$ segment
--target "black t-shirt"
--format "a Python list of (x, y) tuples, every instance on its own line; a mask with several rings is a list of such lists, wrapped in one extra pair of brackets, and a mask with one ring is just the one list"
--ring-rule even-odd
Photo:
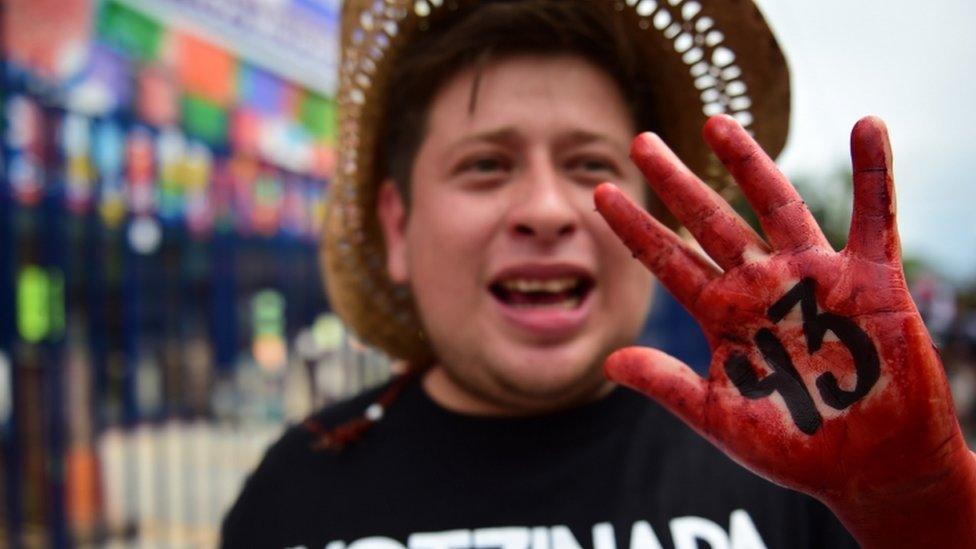
[[(339, 549), (459, 549), (488, 547), (530, 549), (677, 549), (838, 548), (858, 546), (826, 508), (809, 497), (776, 486), (739, 467), (652, 401), (621, 387), (599, 401), (559, 413), (529, 418), (485, 418), (452, 413), (436, 405), (414, 381), (361, 440), (339, 452), (312, 449), (315, 436), (300, 426), (290, 429), (272, 446), (225, 519), (222, 535), (224, 547), (297, 547)], [(383, 388), (320, 411), (313, 419), (332, 427), (362, 414)]]

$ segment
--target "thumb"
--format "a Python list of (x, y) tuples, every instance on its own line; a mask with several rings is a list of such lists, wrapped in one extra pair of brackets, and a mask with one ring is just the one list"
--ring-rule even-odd
[(639, 391), (655, 400), (700, 433), (703, 425), (709, 383), (683, 362), (659, 350), (643, 347), (628, 347), (615, 352), (604, 362), (604, 372), (611, 380)]

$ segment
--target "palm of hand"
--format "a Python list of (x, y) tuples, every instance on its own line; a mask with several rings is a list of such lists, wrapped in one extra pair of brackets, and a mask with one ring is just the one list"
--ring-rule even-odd
[(736, 460), (777, 483), (810, 493), (830, 503), (855, 497), (879, 500), (937, 481), (966, 448), (958, 428), (942, 366), (909, 295), (902, 274), (894, 215), (890, 151), (884, 126), (876, 119), (861, 120), (852, 137), (855, 178), (855, 210), (848, 247), (838, 253), (831, 249), (800, 198), (754, 141), (729, 117), (715, 117), (705, 126), (705, 138), (739, 183), (759, 217), (769, 244), (758, 236), (716, 194), (695, 178), (654, 135), (644, 135), (635, 140), (631, 155), (670, 210), (686, 225), (715, 263), (711, 263), (610, 186), (601, 186), (596, 193), (597, 207), (621, 238), (698, 320), (711, 344), (713, 357), (708, 378), (703, 379), (675, 359), (653, 349), (627, 348), (612, 355), (605, 366), (610, 377), (651, 395)]

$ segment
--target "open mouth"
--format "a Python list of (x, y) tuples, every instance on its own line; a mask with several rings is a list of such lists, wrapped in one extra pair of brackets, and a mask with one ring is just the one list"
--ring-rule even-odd
[(571, 310), (579, 307), (594, 286), (594, 280), (588, 276), (577, 276), (576, 275), (544, 278), (516, 277), (509, 277), (496, 281), (489, 286), (490, 292), (500, 301), (509, 306), (517, 308), (549, 308)]

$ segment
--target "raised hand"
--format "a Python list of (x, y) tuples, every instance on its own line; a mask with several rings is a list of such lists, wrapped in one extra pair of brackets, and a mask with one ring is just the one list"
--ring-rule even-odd
[[(756, 234), (725, 201), (687, 169), (655, 134), (643, 134), (634, 141), (630, 155), (664, 203), (695, 237), (711, 262), (609, 184), (599, 186), (595, 195), (597, 208), (621, 239), (701, 324), (713, 351), (709, 376), (703, 379), (678, 360), (654, 349), (632, 347), (615, 352), (606, 362), (605, 371), (613, 379), (653, 397), (737, 461), (773, 482), (809, 493), (827, 503), (864, 546), (909, 546), (917, 534), (929, 543), (939, 538), (916, 524), (921, 519), (955, 543), (968, 534), (976, 545), (976, 461), (961, 436), (941, 363), (907, 289), (900, 262), (890, 150), (886, 129), (878, 118), (863, 118), (853, 129), (851, 143), (854, 177), (854, 210), (847, 248), (832, 250), (801, 198), (755, 141), (729, 116), (716, 116), (705, 125), (703, 137), (735, 179), (760, 220), (765, 239)], [(892, 519), (913, 526), (902, 534)], [(953, 511), (936, 513), (948, 503)]]

